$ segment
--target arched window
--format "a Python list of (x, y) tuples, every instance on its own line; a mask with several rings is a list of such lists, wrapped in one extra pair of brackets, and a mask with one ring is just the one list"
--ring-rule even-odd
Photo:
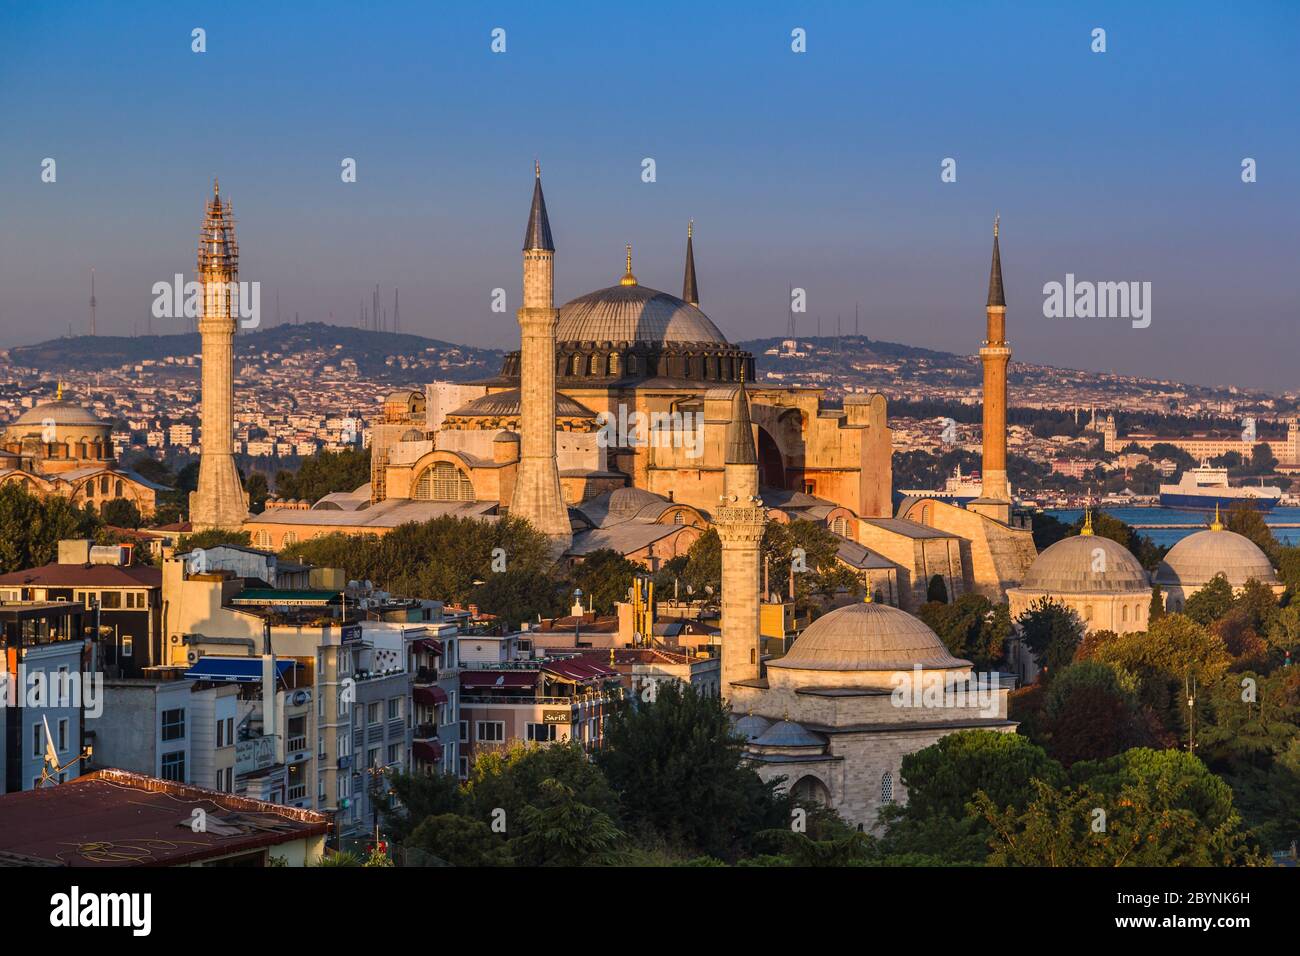
[(685, 522), (685, 514), (681, 511), (674, 512), (673, 521), (674, 525), (683, 525)]
[(618, 353), (613, 353), (609, 355), (608, 364), (608, 374), (612, 376), (618, 376), (620, 373), (620, 361)]
[(628, 375), (636, 375), (638, 371), (638, 358), (634, 355), (629, 355), (626, 362)]
[(1123, 605), (1121, 617), (1123, 622), (1127, 622), (1129, 619), (1129, 605)]
[(593, 354), (590, 358), (589, 368), (591, 375), (598, 376), (602, 374), (602, 357), (598, 354)]
[(91, 498), (95, 497), (95, 482), (93, 478), (85, 484), (85, 491), (86, 497)]
[(262, 548), (269, 548), (271, 544), (270, 534), (265, 530), (260, 530), (255, 533), (253, 541), (255, 547)]
[(412, 497), (417, 500), (456, 501), (474, 501), (474, 492), (472, 483), (466, 474), (449, 461), (435, 463), (420, 474), (414, 486)]
[(122, 479), (117, 479), (115, 483), (115, 498), (121, 498), (124, 496), (124, 485)]
[(282, 547), (287, 547), (297, 543), (297, 536), (295, 532), (289, 531), (284, 534), (282, 540)]
[(887, 771), (882, 775), (880, 789), (881, 802), (884, 804), (892, 804), (894, 799), (893, 794), (893, 779), (891, 771)]
[(570, 365), (570, 375), (577, 376), (581, 374), (582, 366), (582, 356), (579, 354), (573, 354)]
[(1084, 607), (1084, 621), (1091, 621), (1093, 618), (1093, 608), (1091, 604), (1086, 604)]
[(100, 493), (107, 496), (109, 489), (109, 479), (106, 475), (100, 477)]

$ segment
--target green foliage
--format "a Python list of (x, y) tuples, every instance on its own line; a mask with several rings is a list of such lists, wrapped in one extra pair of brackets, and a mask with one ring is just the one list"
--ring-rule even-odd
[(1057, 671), (1068, 665), (1074, 656), (1083, 634), (1084, 626), (1074, 611), (1066, 606), (1047, 597), (1037, 600), (1015, 620), (1025, 644), (1034, 654), (1048, 679)]
[(671, 845), (686, 847), (730, 861), (747, 849), (758, 830), (783, 826), (787, 821), (787, 804), (776, 795), (774, 784), (764, 783), (744, 761), (742, 741), (732, 733), (728, 713), (719, 698), (703, 696), (694, 687), (673, 682), (662, 686), (653, 702), (614, 714), (607, 722), (605, 747), (597, 754), (597, 763), (619, 796), (623, 818), (632, 826), (653, 830)]
[(1044, 750), (1021, 735), (974, 730), (949, 734), (935, 744), (902, 758), (901, 778), (909, 797), (906, 806), (887, 807), (880, 817), (886, 829), (880, 843), (885, 854), (919, 853), (950, 862), (977, 862), (983, 859), (991, 832), (984, 819), (969, 808), (977, 793), (989, 793), (996, 805), (1023, 809), (1030, 797), (1030, 783), (1040, 778), (1054, 783), (1064, 779), (1064, 771)]
[(1107, 665), (1093, 661), (1081, 661), (1070, 665), (1059, 672), (1048, 688), (1045, 701), (1042, 728), (1044, 743), (1052, 757), (1067, 766), (1082, 760), (1094, 760), (1112, 756), (1132, 747), (1152, 744), (1157, 741), (1151, 729), (1151, 719), (1138, 699), (1136, 678)]
[(1154, 584), (1152, 587), (1151, 597), (1149, 607), (1148, 624), (1153, 623), (1161, 618), (1166, 612), (1162, 590), (1158, 584)]
[(1249, 845), (1228, 786), (1212, 775), (1197, 758), (1180, 751), (1136, 748), (1104, 761), (1075, 764), (1071, 785), (1059, 787), (1041, 779), (1033, 783), (1033, 799), (1024, 810), (1002, 807), (986, 793), (978, 794), (973, 804), (992, 830), (989, 864), (1007, 866), (1219, 866), (1262, 862)]
[(338, 452), (322, 451), (303, 460), (296, 473), (283, 469), (275, 475), (275, 490), (279, 497), (287, 499), (301, 499), (314, 503), (326, 495), (335, 492), (351, 492), (370, 480), (370, 450), (348, 450)]
[(537, 805), (525, 805), (520, 815), (522, 833), (510, 840), (511, 849), (519, 866), (580, 866), (607, 862), (625, 837), (608, 815), (577, 800), (573, 789), (554, 779), (542, 781)]
[(1217, 573), (1213, 579), (1186, 599), (1183, 614), (1202, 626), (1209, 626), (1226, 614), (1234, 606), (1234, 590), (1223, 573)]
[(683, 582), (693, 594), (702, 597), (707, 593), (719, 594), (721, 586), (721, 541), (715, 528), (709, 528), (691, 546), (687, 554), (687, 560), (682, 575)]
[(372, 799), (379, 798), (379, 805), (384, 815), (385, 828), (399, 844), (404, 842), (418, 824), (430, 816), (460, 812), (464, 804), (458, 779), (450, 774), (434, 773), (430, 774), (395, 772), (388, 777), (390, 795), (372, 794)]
[[(1165, 548), (1155, 545), (1146, 537), (1139, 534), (1124, 522), (1102, 511), (1092, 512), (1093, 532), (1096, 536), (1108, 538), (1118, 543), (1131, 552), (1148, 571), (1154, 571), (1167, 552)], [(1082, 530), (1084, 519), (1080, 518), (1075, 524), (1075, 530)]]
[(48, 564), (57, 559), (57, 541), (67, 538), (94, 538), (101, 525), (93, 510), (82, 508), (59, 496), (42, 499), (31, 494), (19, 483), (11, 482), (0, 486), (0, 574)]
[(100, 517), (104, 524), (121, 528), (138, 529), (144, 521), (138, 508), (133, 502), (126, 499), (112, 499), (104, 503), (100, 511)]
[(417, 860), (427, 853), (443, 864), (463, 867), (508, 866), (514, 864), (507, 842), (484, 821), (454, 813), (447, 813), (428, 817), (419, 824), (405, 843), (408, 851), (415, 850), (414, 856)]
[(607, 614), (614, 612), (615, 602), (627, 600), (634, 576), (649, 572), (645, 566), (631, 561), (612, 549), (599, 549), (586, 555), (584, 559), (571, 570), (570, 579), (575, 588), (582, 589), (584, 606), (590, 605), (596, 613)]
[(230, 529), (212, 529), (179, 536), (176, 553), (182, 553), (198, 549), (206, 549), (228, 544), (247, 547), (251, 547), (251, 534), (246, 531)]
[(933, 603), (946, 604), (948, 601), (948, 593), (945, 581), (941, 575), (935, 574), (930, 579), (927, 586), (927, 602)]
[(618, 815), (618, 799), (598, 766), (589, 759), (579, 743), (570, 742), (545, 746), (516, 743), (507, 748), (480, 753), (471, 768), (469, 778), (464, 787), (464, 811), (476, 819), (488, 820), (497, 808), (505, 811), (507, 820), (518, 820), (526, 806), (543, 803), (548, 796), (543, 785), (552, 780), (571, 791), (577, 801), (602, 813), (615, 821)]
[(350, 851), (342, 851), (340, 852), (326, 853), (314, 866), (319, 867), (359, 867), (363, 865), (363, 861), (361, 857)]
[(1258, 546), (1273, 562), (1279, 558), (1279, 544), (1261, 513), (1244, 502), (1237, 501), (1221, 519), (1226, 529), (1245, 536)]
[(265, 507), (265, 502), (269, 494), (269, 484), (265, 474), (255, 471), (243, 479), (243, 487), (249, 498), (249, 510), (253, 513), (261, 513)]
[(1007, 603), (994, 605), (987, 597), (968, 591), (951, 604), (934, 602), (924, 604), (917, 610), (917, 616), (935, 632), (954, 656), (971, 661), (978, 670), (990, 670), (1004, 658), (1004, 643), (1012, 628)]

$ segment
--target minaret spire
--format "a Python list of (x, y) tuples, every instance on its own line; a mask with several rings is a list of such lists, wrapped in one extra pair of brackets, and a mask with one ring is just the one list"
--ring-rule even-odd
[(555, 248), (551, 232), (540, 176), (540, 163), (535, 160), (535, 182), (530, 213), (523, 246), (523, 251), (541, 250), (554, 252)]
[(986, 310), (986, 336), (980, 355), (983, 368), (982, 465), (982, 495), (967, 506), (972, 510), (1004, 523), (1009, 523), (1011, 515), (1011, 497), (1006, 465), (1007, 372), (1011, 351), (1005, 336), (1006, 307), (1003, 286), (999, 239), (1000, 217), (995, 215), (992, 256)]
[(699, 296), (693, 250), (693, 220), (688, 220), (688, 236), (686, 248), (686, 257), (682, 299), (689, 304), (699, 306)]
[(995, 216), (993, 231), (993, 246), (988, 295), (987, 306), (1006, 306), (1004, 294), (999, 243), (999, 234), (1000, 216)]

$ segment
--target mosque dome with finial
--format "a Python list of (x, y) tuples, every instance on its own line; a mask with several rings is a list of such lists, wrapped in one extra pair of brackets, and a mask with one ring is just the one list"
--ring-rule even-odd
[(1278, 586), (1279, 580), (1268, 556), (1249, 538), (1226, 529), (1217, 515), (1210, 528), (1195, 533), (1177, 542), (1168, 553), (1156, 571), (1155, 582), (1163, 587), (1180, 589), (1187, 595), (1209, 583), (1217, 574), (1223, 574), (1230, 585), (1238, 589), (1252, 579), (1269, 586)]

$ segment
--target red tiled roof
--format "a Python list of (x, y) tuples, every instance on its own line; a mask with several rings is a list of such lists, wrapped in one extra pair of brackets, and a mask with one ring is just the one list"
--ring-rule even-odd
[(51, 563), (37, 568), (0, 575), (0, 585), (47, 587), (161, 587), (162, 573), (161, 568), (145, 565), (134, 565), (127, 567), (112, 565), (91, 565)]
[[(94, 772), (61, 785), (0, 796), (0, 851), (41, 862), (77, 867), (184, 864), (283, 843), (329, 831), (329, 817), (320, 813), (286, 807), (113, 769)], [(209, 825), (206, 832), (194, 832), (191, 823), (194, 808), (205, 812)]]

